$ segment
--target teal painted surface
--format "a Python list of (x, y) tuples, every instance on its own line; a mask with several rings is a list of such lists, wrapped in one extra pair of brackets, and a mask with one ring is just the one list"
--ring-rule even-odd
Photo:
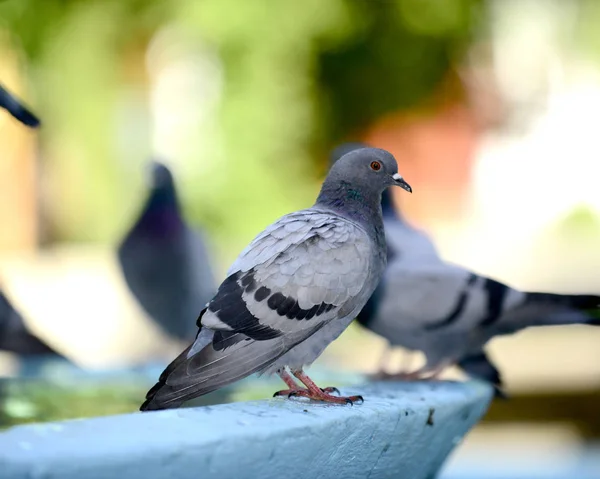
[(430, 479), (439, 468), (448, 454), (485, 412), (491, 399), (492, 392), (488, 386), (475, 382), (463, 383), (441, 382), (437, 383), (374, 383), (342, 390), (343, 394), (362, 394), (366, 398), (363, 405), (335, 406), (279, 399), (107, 417), (14, 427), (0, 434), (0, 469), (2, 479), (25, 478), (65, 479), (128, 478), (262, 478), (267, 479), (298, 475), (322, 478), (395, 478)]

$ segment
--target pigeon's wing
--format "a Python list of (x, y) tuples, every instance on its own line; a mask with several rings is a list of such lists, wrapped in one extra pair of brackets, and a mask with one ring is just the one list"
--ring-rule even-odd
[(209, 392), (262, 369), (332, 320), (346, 317), (355, 309), (360, 292), (365, 288), (371, 267), (372, 246), (365, 232), (356, 225), (329, 213), (310, 210), (305, 210), (284, 217), (261, 233), (241, 254), (228, 273), (227, 279), (221, 284), (216, 295), (199, 319), (200, 333), (186, 357), (179, 360), (152, 391), (142, 409), (156, 409), (176, 406), (183, 401)]
[(515, 307), (523, 301), (523, 293), (494, 280), (483, 277), (458, 266), (448, 263), (421, 264), (416, 267), (393, 263), (385, 275), (385, 297), (382, 301), (381, 318), (388, 318), (389, 327), (403, 330), (407, 328), (425, 331), (446, 330), (469, 332), (478, 327), (490, 325), (496, 322), (505, 311)]
[(599, 324), (589, 312), (600, 305), (600, 297), (591, 295), (563, 295), (523, 292), (491, 278), (478, 275), (468, 270), (450, 263), (439, 262), (405, 263), (395, 260), (386, 271), (377, 311), (365, 325), (394, 344), (423, 350), (431, 363), (466, 352), (472, 354), (479, 353), (484, 344), (495, 336), (511, 334), (531, 326), (567, 324)]
[(253, 339), (261, 340), (314, 330), (315, 326), (333, 319), (345, 317), (354, 307), (354, 300), (365, 286), (371, 267), (371, 244), (365, 232), (356, 225), (341, 218), (327, 213), (306, 210), (282, 218), (255, 239), (242, 253), (228, 272), (229, 276), (220, 287), (216, 296), (209, 304), (207, 313), (202, 318), (202, 325), (216, 331), (239, 332)]
[(39, 126), (40, 122), (38, 118), (5, 89), (0, 84), (0, 107), (5, 109), (15, 118), (26, 125), (34, 128)]

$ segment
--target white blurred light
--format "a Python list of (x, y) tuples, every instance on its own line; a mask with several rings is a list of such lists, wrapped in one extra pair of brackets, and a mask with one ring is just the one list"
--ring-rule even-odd
[[(171, 162), (176, 162), (182, 166), (190, 160), (213, 158), (218, 145), (219, 131), (217, 121), (217, 109), (221, 98), (223, 78), (222, 66), (214, 49), (196, 39), (192, 41), (175, 28), (164, 28), (154, 36), (147, 53), (147, 66), (151, 82), (151, 108), (154, 126), (153, 143), (155, 153)], [(210, 162), (194, 161), (194, 173), (210, 166)]]
[[(528, 274), (522, 266), (528, 255), (537, 248), (549, 227), (578, 208), (585, 207), (600, 214), (600, 197), (597, 180), (600, 169), (600, 144), (596, 127), (600, 120), (600, 70), (597, 63), (583, 60), (571, 44), (575, 28), (576, 8), (569, 2), (526, 0), (522, 2), (508, 2), (497, 0), (491, 16), (494, 69), (503, 98), (515, 116), (527, 116), (528, 124), (523, 132), (493, 132), (486, 135), (480, 147), (473, 172), (472, 201), (473, 215), (462, 234), (448, 239), (447, 244), (452, 244), (450, 258), (514, 283)], [(549, 263), (562, 258), (548, 258)], [(533, 272), (529, 278), (535, 280)]]

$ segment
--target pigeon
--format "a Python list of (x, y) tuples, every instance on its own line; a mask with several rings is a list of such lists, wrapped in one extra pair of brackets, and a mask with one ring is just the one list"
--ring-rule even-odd
[[(408, 379), (435, 378), (447, 367), (457, 365), (470, 376), (485, 380), (494, 385), (498, 396), (503, 396), (501, 375), (484, 351), (485, 344), (495, 336), (512, 334), (528, 327), (579, 324), (599, 325), (596, 311), (600, 303), (600, 296), (523, 292), (490, 278), (482, 276), (442, 259), (430, 238), (423, 232), (410, 225), (395, 208), (390, 194), (387, 190), (381, 198), (388, 253), (388, 263), (381, 282), (357, 318), (359, 324), (385, 338), (391, 347), (396, 346), (422, 351), (426, 357), (425, 367), (411, 372), (402, 372), (391, 377)], [(344, 154), (356, 148), (365, 148), (363, 143), (347, 143), (333, 150), (330, 161), (334, 164)], [(378, 376), (387, 377), (382, 368)]]
[[(4, 293), (0, 289), (0, 350), (6, 351), (20, 355), (26, 356), (37, 355), (50, 355), (62, 357), (61, 355), (30, 332), (27, 328), (23, 319), (20, 315), (13, 307)], [(1, 85), (0, 86), (0, 107), (4, 108), (16, 119), (27, 126), (34, 128), (40, 126), (40, 120)]]
[(471, 377), (481, 379), (491, 384), (494, 389), (495, 397), (502, 399), (508, 399), (508, 395), (504, 391), (504, 384), (500, 372), (489, 358), (485, 351), (482, 348), (480, 351), (467, 355), (462, 359), (458, 361), (456, 365)]
[(57, 356), (62, 357), (61, 355), (30, 332), (20, 314), (16, 311), (2, 291), (0, 291), (0, 349), (12, 353), (23, 356), (33, 356), (38, 355)]
[(35, 128), (40, 125), (40, 120), (30, 111), (23, 105), (0, 84), (0, 107), (5, 109), (16, 119), (22, 123), (30, 127)]
[(129, 288), (146, 313), (156, 322), (164, 333), (177, 340), (188, 342), (194, 340), (197, 329), (195, 322), (199, 311), (204, 308), (216, 291), (215, 280), (203, 234), (190, 228), (182, 217), (173, 176), (165, 165), (154, 160), (149, 166), (151, 188), (148, 198), (139, 217), (118, 248), (118, 257), (122, 272)]
[[(327, 346), (342, 333), (363, 307), (379, 281), (386, 265), (385, 241), (380, 203), (383, 189), (395, 185), (411, 193), (411, 188), (398, 172), (395, 158), (385, 150), (369, 148), (351, 152), (340, 159), (331, 169), (313, 206), (284, 216), (261, 232), (242, 252), (231, 267), (215, 296), (200, 314), (197, 323), (199, 328), (195, 342), (181, 353), (162, 373), (157, 384), (150, 389), (140, 409), (144, 411), (179, 407), (184, 401), (200, 396), (255, 373), (279, 375), (289, 388), (276, 392), (274, 396), (300, 397), (338, 404), (350, 404), (363, 399), (359, 396), (342, 397), (334, 395), (336, 388), (319, 388), (302, 370), (317, 359)], [(301, 388), (292, 376), (306, 386)]]

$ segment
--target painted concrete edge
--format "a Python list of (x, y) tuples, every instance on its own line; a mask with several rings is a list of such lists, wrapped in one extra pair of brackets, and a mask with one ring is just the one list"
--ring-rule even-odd
[(298, 471), (313, 477), (375, 478), (384, 477), (431, 478), (440, 467), (450, 452), (486, 412), (492, 397), (492, 389), (481, 382), (373, 383), (341, 391), (345, 394), (361, 394), (366, 398), (363, 405), (345, 406), (317, 404), (296, 400), (277, 399), (86, 419), (14, 427), (0, 434), (0, 469), (3, 479), (42, 477), (48, 479), (91, 479), (111, 477), (128, 478), (224, 478), (254, 477), (280, 479), (281, 475)]

